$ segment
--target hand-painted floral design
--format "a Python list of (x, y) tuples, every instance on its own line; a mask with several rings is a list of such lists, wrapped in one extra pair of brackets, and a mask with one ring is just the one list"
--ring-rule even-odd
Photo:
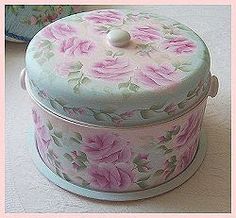
[(67, 39), (66, 39), (61, 42), (60, 47), (60, 51), (65, 54), (71, 56), (87, 55), (95, 48), (95, 44), (92, 41), (79, 39), (78, 37), (72, 37)]
[(42, 154), (44, 152), (48, 149), (50, 142), (51, 144), (51, 137), (49, 133), (49, 131), (46, 125), (44, 125), (40, 116), (40, 115), (37, 110), (33, 108), (32, 111), (33, 120), (35, 125), (35, 129), (36, 139), (38, 148)]
[(106, 58), (106, 59), (96, 63), (92, 66), (91, 73), (93, 77), (104, 80), (113, 81), (119, 80), (128, 75), (129, 75), (132, 70), (131, 70), (130, 66), (129, 61), (120, 57), (115, 57), (117, 58)]
[(182, 37), (174, 37), (176, 38), (169, 39), (164, 42), (164, 49), (168, 50), (177, 54), (189, 53), (193, 52), (196, 48), (196, 47), (195, 43), (191, 41), (186, 38)]
[(138, 82), (143, 84), (148, 87), (153, 88), (165, 86), (171, 84), (173, 84), (177, 82), (179, 78), (177, 77), (179, 76), (178, 73), (172, 65), (162, 64), (163, 65), (155, 66), (147, 66), (144, 68), (140, 70), (138, 70), (137, 76), (137, 80)]
[(143, 26), (139, 27), (136, 27), (132, 32), (132, 37), (135, 39), (145, 42), (151, 42), (157, 40), (159, 40), (161, 37), (161, 33), (160, 35), (159, 29), (151, 26)]
[(116, 135), (115, 134), (111, 134), (103, 133), (105, 134), (97, 135), (93, 136), (89, 138), (84, 142), (82, 143), (80, 149), (85, 153), (86, 153), (88, 160), (93, 163), (104, 163), (125, 162), (129, 162), (131, 158), (131, 150), (129, 146), (129, 142), (122, 139)]
[(103, 10), (101, 11), (90, 12), (85, 18), (85, 19), (97, 24), (98, 24), (115, 23), (123, 20), (123, 15), (117, 11), (109, 10)]
[(198, 143), (197, 145), (198, 140), (196, 138), (194, 142), (194, 143), (185, 150), (181, 156), (177, 164), (176, 169), (177, 172), (181, 172), (185, 169), (186, 169), (193, 159), (197, 149), (197, 147)]
[(134, 158), (133, 163), (134, 163), (136, 168), (137, 168), (138, 172), (147, 172), (151, 169), (150, 162), (149, 154), (147, 153), (138, 153), (138, 155)]
[(177, 138), (176, 139), (175, 144), (176, 142), (176, 147), (181, 147), (188, 144), (189, 143), (195, 138), (198, 131), (199, 131), (201, 120), (201, 113), (199, 112), (191, 115), (191, 117), (190, 117), (185, 125), (181, 130)]
[(124, 163), (111, 164), (109, 163), (102, 163), (104, 164), (96, 165), (91, 165), (88, 169), (88, 174), (90, 177), (89, 181), (91, 187), (99, 190), (112, 191), (122, 191), (127, 189), (134, 181), (134, 174), (130, 166)]
[(42, 33), (47, 39), (59, 40), (65, 37), (71, 36), (71, 34), (76, 33), (76, 30), (71, 26), (67, 24), (63, 23), (55, 23), (45, 28)]

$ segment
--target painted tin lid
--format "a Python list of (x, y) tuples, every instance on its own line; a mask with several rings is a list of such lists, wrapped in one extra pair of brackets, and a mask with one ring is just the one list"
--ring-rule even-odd
[(59, 20), (49, 25), (38, 33), (29, 44), (26, 54), (26, 68), (31, 90), (35, 98), (48, 109), (63, 116), (77, 121), (106, 126), (131, 126), (166, 121), (178, 116), (206, 96), (210, 81), (210, 59), (208, 49), (200, 37), (189, 28), (174, 20), (154, 14), (125, 10), (115, 10), (100, 10), (75, 14)]

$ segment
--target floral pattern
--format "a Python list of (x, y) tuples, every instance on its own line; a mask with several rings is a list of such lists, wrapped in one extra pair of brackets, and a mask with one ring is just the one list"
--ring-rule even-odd
[[(135, 137), (124, 134), (118, 130), (108, 130), (103, 129), (96, 131), (92, 131), (87, 127), (82, 127), (78, 126), (73, 130), (69, 127), (63, 127), (62, 122), (57, 123), (56, 118), (51, 120), (45, 112), (46, 118), (35, 108), (33, 108), (33, 116), (35, 127), (35, 132), (39, 135), (40, 143), (36, 137), (37, 146), (40, 149), (43, 144), (43, 148), (40, 153), (43, 159), (50, 169), (66, 180), (86, 188), (104, 191), (121, 192), (131, 190), (147, 189), (169, 180), (185, 170), (192, 161), (197, 150), (200, 130), (200, 125), (197, 125), (197, 130), (193, 132), (197, 123), (202, 123), (201, 109), (189, 114), (182, 121), (174, 122), (164, 128), (158, 129), (151, 133), (147, 133), (151, 130), (144, 129), (142, 134), (134, 133)], [(181, 147), (176, 146), (176, 142), (182, 137), (185, 132), (187, 128), (191, 136)], [(144, 145), (137, 139), (145, 137)], [(143, 148), (147, 143), (148, 149)], [(150, 135), (152, 139), (149, 142)]]
[(124, 18), (122, 16), (119, 12), (110, 10), (106, 10), (102, 11), (98, 11), (92, 12), (87, 16), (84, 18), (86, 19), (97, 24), (116, 23), (114, 22), (120, 21)]
[(90, 51), (94, 49), (95, 46), (94, 43), (88, 40), (82, 40), (77, 37), (73, 37), (62, 41), (60, 47), (60, 52), (65, 53), (66, 55), (73, 56), (71, 55), (77, 56), (89, 54)]
[(165, 42), (164, 45), (164, 49), (165, 49), (178, 54), (186, 53), (190, 53), (194, 51), (196, 47), (196, 45), (191, 41), (183, 37), (177, 37), (170, 39)]
[[(190, 29), (181, 24), (153, 14), (145, 13), (131, 13), (114, 10), (103, 10), (74, 15), (48, 26), (32, 40), (28, 50), (33, 53), (28, 54), (29, 63), (34, 63), (43, 70), (36, 70), (44, 73), (38, 74), (28, 73), (31, 80), (38, 81), (47, 74), (48, 78), (40, 90), (36, 87), (36, 93), (40, 93), (40, 99), (45, 99), (46, 104), (55, 111), (74, 119), (88, 123), (120, 126), (142, 124), (168, 119), (180, 113), (200, 100), (207, 92), (209, 86), (208, 67), (208, 51), (203, 49), (202, 57), (198, 49), (202, 50), (202, 41), (197, 39)], [(130, 32), (132, 42), (125, 48), (112, 47), (109, 43), (104, 43), (105, 35), (98, 35), (94, 30), (100, 31), (100, 33), (107, 33), (115, 28), (120, 28)], [(96, 105), (89, 101), (87, 105), (82, 105), (81, 100), (89, 96), (102, 103)], [(201, 62), (194, 59), (202, 60), (203, 66), (194, 66)], [(146, 102), (139, 101), (138, 96), (142, 96)], [(199, 73), (196, 82), (192, 77)], [(57, 91), (46, 86), (58, 87)], [(59, 101), (66, 93), (68, 96)], [(113, 103), (112, 110), (107, 110)], [(118, 108), (116, 102), (121, 102)]]
[(67, 24), (63, 23), (54, 23), (56, 24), (46, 27), (42, 32), (43, 36), (44, 36), (49, 39), (53, 39), (57, 40), (67, 36), (69, 36), (74, 33), (76, 33), (76, 29)]
[(117, 58), (107, 58), (104, 60), (100, 62), (95, 63), (92, 67), (91, 74), (94, 76), (92, 77), (98, 78), (104, 80), (115, 81), (129, 74), (131, 70), (128, 61), (124, 59), (116, 57)]
[(167, 85), (172, 83), (173, 84), (177, 80), (176, 77), (178, 74), (173, 66), (169, 65), (163, 65), (165, 64), (158, 66), (147, 66), (143, 69), (140, 70), (137, 77), (138, 81), (139, 81), (143, 84), (149, 87), (163, 87)]
[(150, 42), (161, 39), (161, 35), (158, 28), (157, 28), (150, 26), (143, 26), (141, 27), (136, 27), (136, 29), (132, 31), (132, 36), (134, 39), (138, 39), (138, 40), (146, 42)]

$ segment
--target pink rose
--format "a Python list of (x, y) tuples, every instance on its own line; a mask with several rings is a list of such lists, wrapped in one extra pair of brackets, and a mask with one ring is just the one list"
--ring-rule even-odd
[(201, 118), (201, 114), (199, 113), (194, 113), (196, 114), (192, 114), (183, 128), (178, 135), (175, 142), (176, 143), (176, 147), (181, 147), (187, 144), (194, 138), (195, 138), (196, 134), (199, 132), (200, 128)]
[(144, 69), (138, 70), (137, 77), (137, 82), (140, 82), (145, 85), (152, 88), (164, 86), (171, 84), (174, 84), (178, 78), (178, 74), (175, 70), (175, 69), (172, 65), (162, 64), (163, 65), (155, 66), (146, 66)]
[(60, 39), (64, 37), (67, 37), (76, 32), (76, 30), (74, 28), (67, 24), (60, 23), (56, 23), (46, 27), (43, 31), (43, 35), (48, 38), (51, 39)]
[(120, 21), (122, 21), (123, 17), (122, 16), (119, 12), (110, 10), (104, 10), (100, 11), (97, 11), (89, 13), (89, 15), (84, 18), (97, 24), (99, 24), (114, 23)]
[(193, 52), (193, 51), (196, 47), (196, 45), (191, 41), (183, 37), (175, 37), (175, 38), (167, 40), (164, 43), (164, 49), (166, 49), (170, 51), (178, 54), (187, 53)]
[(36, 25), (37, 21), (37, 18), (35, 16), (31, 16), (30, 19), (30, 25)]
[(131, 157), (131, 150), (129, 146), (129, 142), (126, 141), (121, 139), (121, 138), (114, 134), (110, 133), (103, 133), (105, 134), (96, 135), (87, 139), (87, 141), (82, 143), (80, 149), (86, 154), (89, 161), (90, 162), (94, 163), (123, 162), (129, 162)]
[(94, 77), (97, 78), (105, 80), (112, 80), (110, 81), (118, 80), (124, 76), (128, 75), (131, 71), (128, 60), (127, 60), (120, 58), (108, 58), (100, 62), (95, 63), (92, 68), (91, 72)]
[(89, 181), (92, 188), (98, 189), (106, 191), (120, 191), (125, 190), (133, 183), (134, 179), (134, 175), (132, 171), (132, 167), (128, 165), (125, 163), (118, 163), (115, 165), (111, 163), (106, 164), (94, 165), (89, 166), (87, 170), (88, 174), (90, 177)]
[(94, 43), (88, 40), (82, 40), (77, 37), (71, 37), (71, 38), (64, 40), (61, 42), (60, 49), (61, 52), (71, 56), (74, 55), (76, 56), (81, 55), (86, 55), (88, 54), (94, 49), (95, 45)]
[(35, 129), (36, 139), (37, 145), (40, 151), (42, 152), (48, 149), (48, 147), (51, 141), (51, 137), (49, 133), (48, 129), (43, 123), (39, 114), (36, 109), (33, 108), (32, 111), (33, 120), (35, 125)]
[(133, 30), (132, 35), (133, 38), (146, 42), (150, 42), (152, 41), (159, 40), (161, 37), (160, 33), (158, 28), (156, 28), (149, 26), (145, 26), (141, 27), (137, 27), (135, 28), (137, 29)]
[(196, 139), (193, 145), (189, 147), (184, 151), (179, 160), (177, 163), (176, 170), (177, 172), (181, 172), (185, 169), (186, 169), (193, 159), (197, 149), (197, 146), (198, 140)]

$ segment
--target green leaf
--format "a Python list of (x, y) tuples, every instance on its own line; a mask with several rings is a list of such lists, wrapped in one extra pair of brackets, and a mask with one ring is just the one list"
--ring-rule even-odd
[(37, 58), (41, 57), (41, 56), (43, 52), (44, 51), (36, 51), (38, 52), (34, 53), (33, 58)]
[(79, 165), (79, 169), (85, 169), (87, 167), (80, 157), (77, 157), (75, 160), (75, 162)]
[(112, 56), (113, 52), (110, 50), (108, 50), (104, 53), (108, 56)]
[(80, 151), (80, 159), (84, 162), (88, 161), (86, 154), (84, 152)]
[(186, 101), (185, 100), (177, 104), (180, 109), (184, 108), (186, 104)]
[(59, 97), (60, 98), (55, 98), (54, 101), (55, 101), (63, 107), (64, 106), (67, 104), (64, 99), (63, 99)]
[(83, 77), (81, 81), (81, 84), (86, 84), (90, 82), (90, 79), (87, 77)]
[(53, 52), (49, 52), (45, 54), (45, 56), (48, 60), (55, 55), (54, 54)]
[(80, 133), (76, 132), (73, 133), (77, 136), (75, 137), (80, 140), (81, 141), (82, 141), (82, 137)]
[(129, 82), (124, 82), (126, 83), (119, 83), (118, 86), (119, 89), (123, 88), (127, 88), (129, 86)]
[(168, 131), (165, 137), (167, 140), (168, 141), (170, 141), (172, 138), (172, 133), (169, 131)]
[(79, 71), (83, 66), (83, 65), (80, 61), (78, 62), (73, 66), (72, 65), (72, 69), (77, 70), (75, 71)]
[(62, 138), (62, 132), (56, 131), (54, 131), (54, 135), (59, 138)]
[(51, 135), (52, 138), (54, 142), (57, 146), (62, 147), (62, 145), (58, 139), (59, 138), (54, 137), (56, 136)]
[(132, 92), (137, 92), (140, 87), (137, 85), (133, 83), (130, 83), (129, 86), (129, 90), (134, 91)]
[(117, 52), (112, 56), (122, 56), (124, 53), (125, 52), (119, 51)]
[(163, 153), (166, 154), (170, 153), (174, 150), (172, 149), (168, 149)]
[(78, 76), (80, 75), (80, 71), (74, 71), (76, 72), (71, 72), (68, 74), (68, 78), (69, 80), (72, 79), (77, 79), (78, 81)]
[(80, 92), (80, 84), (78, 84), (73, 87), (73, 91), (77, 94), (81, 93)]
[(52, 131), (53, 127), (50, 121), (48, 119), (47, 126), (50, 131), (51, 129)]
[(82, 142), (73, 137), (70, 137), (70, 141), (71, 140), (76, 143), (78, 144), (82, 144), (80, 143)]
[(161, 103), (153, 105), (150, 107), (150, 110), (159, 110), (163, 108), (165, 104), (166, 103), (159, 104)]
[(71, 180), (68, 176), (67, 174), (63, 173), (62, 174), (65, 180), (70, 182)]
[(177, 161), (176, 156), (175, 155), (170, 158), (170, 159), (172, 163), (178, 162)]
[(73, 160), (72, 156), (70, 154), (66, 153), (63, 155), (67, 160), (68, 160), (72, 162)]
[(135, 183), (142, 189), (144, 189), (148, 187), (148, 185), (143, 181)]
[(147, 175), (137, 180), (137, 182), (140, 182), (145, 181), (149, 179), (151, 175)]
[(102, 113), (96, 113), (95, 115), (94, 113), (94, 118), (99, 121), (106, 121), (108, 117), (106, 114)]
[(57, 109), (57, 105), (55, 101), (51, 99), (49, 101), (51, 105), (54, 109)]
[(152, 110), (146, 109), (143, 110), (141, 110), (140, 113), (143, 119), (147, 119), (155, 117), (157, 114), (158, 113)]
[(157, 176), (159, 176), (165, 171), (162, 169), (158, 170), (152, 175)]

